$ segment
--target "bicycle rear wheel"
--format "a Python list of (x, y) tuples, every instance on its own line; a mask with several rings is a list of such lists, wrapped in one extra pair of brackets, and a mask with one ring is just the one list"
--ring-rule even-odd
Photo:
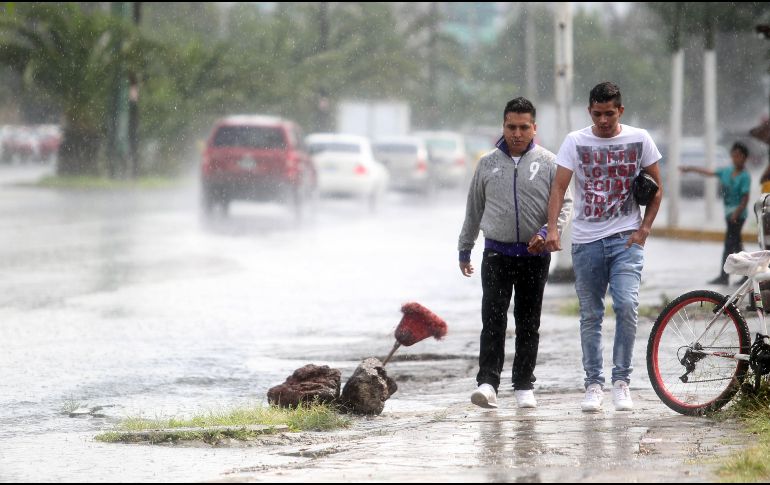
[[(719, 409), (727, 403), (737, 391), (747, 372), (748, 362), (735, 360), (729, 356), (737, 353), (748, 354), (750, 347), (750, 336), (747, 324), (738, 310), (731, 303), (707, 330), (707, 325), (728, 298), (723, 295), (709, 290), (697, 290), (682, 295), (667, 305), (656, 320), (649, 338), (647, 352), (647, 367), (652, 386), (661, 400), (673, 410), (686, 415), (700, 415)], [(721, 356), (707, 355), (703, 352), (719, 352)], [(694, 341), (703, 334), (701, 339)]]

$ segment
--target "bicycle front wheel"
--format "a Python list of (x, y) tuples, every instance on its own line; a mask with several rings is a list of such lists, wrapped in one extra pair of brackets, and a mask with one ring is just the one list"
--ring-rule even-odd
[(748, 362), (734, 359), (735, 353), (748, 354), (750, 347), (750, 336), (747, 323), (732, 303), (713, 323), (709, 324), (728, 297), (709, 290), (698, 290), (684, 294), (667, 305), (656, 320), (649, 338), (647, 352), (647, 367), (652, 386), (661, 400), (673, 410), (686, 415), (701, 415), (718, 409), (727, 404), (740, 387), (748, 368)]

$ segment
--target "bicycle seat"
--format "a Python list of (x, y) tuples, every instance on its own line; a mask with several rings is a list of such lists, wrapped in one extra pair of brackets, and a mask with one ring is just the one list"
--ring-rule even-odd
[(729, 274), (745, 276), (752, 276), (758, 273), (770, 271), (768, 267), (770, 263), (770, 250), (760, 250), (762, 251), (748, 252), (743, 251), (738, 253), (730, 254), (727, 259), (724, 265), (724, 271)]

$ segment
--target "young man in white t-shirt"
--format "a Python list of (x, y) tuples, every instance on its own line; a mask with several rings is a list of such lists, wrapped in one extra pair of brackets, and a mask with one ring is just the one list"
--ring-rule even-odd
[[(662, 157), (647, 131), (620, 123), (624, 108), (619, 88), (614, 83), (602, 82), (590, 91), (588, 110), (594, 124), (589, 127), (570, 133), (563, 142), (556, 159), (558, 167), (550, 195), (546, 249), (551, 252), (561, 250), (559, 233), (554, 230), (564, 196), (574, 173), (576, 177), (572, 239), (572, 253), (580, 311), (580, 327), (586, 394), (581, 405), (582, 411), (593, 412), (601, 410), (605, 380), (603, 370), (602, 324), (604, 313), (604, 301), (608, 287), (613, 300), (616, 323), (612, 370), (613, 398), (616, 411), (629, 411), (633, 409), (629, 388), (633, 350), (637, 325), (638, 295), (644, 258), (644, 246), (662, 199), (662, 190), (658, 161)], [(643, 217), (639, 206), (632, 195), (632, 182), (642, 169), (649, 173), (661, 188), (646, 208)]]

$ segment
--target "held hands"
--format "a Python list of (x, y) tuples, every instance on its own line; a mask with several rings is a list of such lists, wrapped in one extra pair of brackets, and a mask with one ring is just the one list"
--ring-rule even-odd
[(547, 234), (545, 241), (545, 249), (550, 252), (555, 252), (561, 250), (560, 237), (557, 230), (549, 228)]
[(539, 254), (545, 251), (546, 247), (545, 240), (543, 237), (536, 233), (531, 239), (528, 244), (527, 250), (531, 254)]

